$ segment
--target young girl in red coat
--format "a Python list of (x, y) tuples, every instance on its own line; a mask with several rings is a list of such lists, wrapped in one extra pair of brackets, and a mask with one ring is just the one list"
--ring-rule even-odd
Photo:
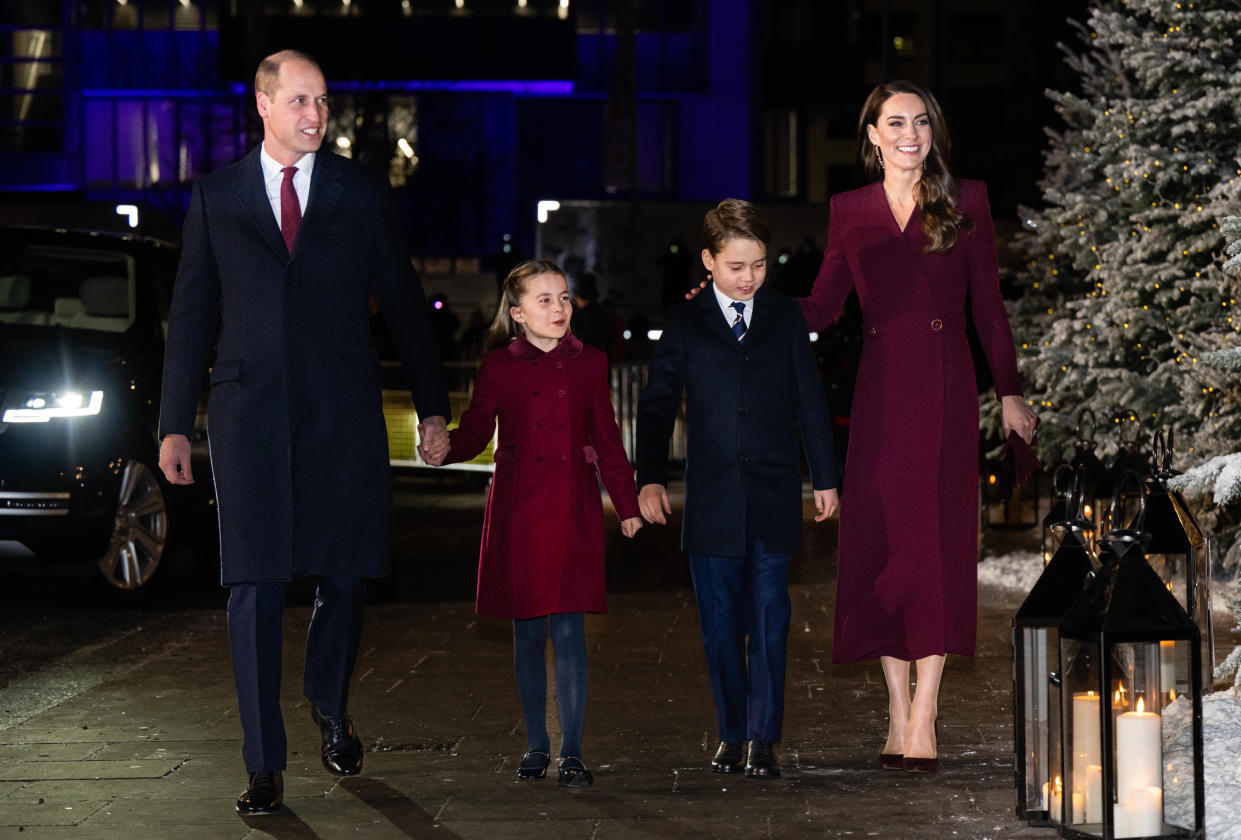
[(499, 439), (481, 543), (476, 608), (478, 614), (514, 620), (515, 671), (529, 745), (517, 770), (519, 780), (542, 779), (550, 763), (550, 743), (546, 725), (546, 678), (544, 654), (550, 626), (556, 661), (556, 687), (562, 731), (558, 784), (574, 787), (592, 785), (593, 777), (580, 758), (587, 683), (584, 613), (606, 611), (604, 539), (599, 477), (607, 489), (627, 538), (641, 527), (633, 470), (623, 449), (610, 398), (606, 356), (595, 348), (583, 345), (569, 330), (572, 308), (566, 278), (559, 267), (548, 261), (525, 261), (508, 274), (469, 406), (451, 435), (451, 447), (443, 463), (466, 461), (485, 449), (499, 420)]

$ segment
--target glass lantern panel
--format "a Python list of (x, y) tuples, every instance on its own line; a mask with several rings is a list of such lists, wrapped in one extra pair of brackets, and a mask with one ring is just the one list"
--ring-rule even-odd
[(1063, 808), (1063, 820), (1068, 824), (1080, 827), (1101, 821), (1102, 805), (1102, 756), (1101, 665), (1098, 643), (1064, 639), (1061, 645), (1063, 670), (1062, 686), (1064, 777), (1061, 784), (1050, 787), (1061, 791), (1059, 803), (1053, 793), (1052, 811), (1059, 805)]
[(1195, 823), (1195, 775), (1193, 755), (1193, 705), (1190, 691), (1192, 642), (1187, 640), (1163, 641), (1118, 644), (1110, 650), (1112, 691), (1113, 743), (1109, 746), (1114, 773), (1110, 789), (1116, 838), (1185, 834)]
[(1048, 677), (1059, 654), (1058, 635), (1054, 628), (1038, 627), (1025, 627), (1021, 634), (1025, 672), (1020, 677), (1023, 688), (1023, 722), (1025, 753), (1025, 776), (1024, 807), (1026, 811), (1046, 811), (1049, 807), (1049, 782), (1056, 774), (1049, 774), (1049, 752), (1051, 733), (1052, 703), (1058, 699), (1052, 691)]
[(1190, 554), (1146, 554), (1148, 564), (1157, 572), (1170, 592), (1198, 626), (1203, 641), (1202, 654), (1202, 685), (1208, 689), (1214, 682), (1213, 674), (1215, 666), (1210, 592), (1211, 578), (1210, 556), (1206, 544), (1192, 547)]

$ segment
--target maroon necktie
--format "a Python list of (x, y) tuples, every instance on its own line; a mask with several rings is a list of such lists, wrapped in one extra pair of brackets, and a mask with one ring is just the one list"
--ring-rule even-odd
[(301, 210), (297, 194), (293, 182), (297, 167), (290, 166), (283, 168), (284, 177), (281, 187), (280, 199), (281, 209), (281, 233), (288, 249), (291, 254), (301, 222)]

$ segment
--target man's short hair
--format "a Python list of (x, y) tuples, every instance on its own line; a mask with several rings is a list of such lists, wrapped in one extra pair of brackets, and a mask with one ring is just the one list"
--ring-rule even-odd
[(322, 73), (322, 70), (317, 61), (309, 55), (298, 50), (286, 49), (267, 56), (259, 64), (255, 78), (255, 93), (262, 91), (270, 97), (274, 96), (277, 87), (280, 70), (283, 64), (287, 61), (298, 60), (306, 62), (312, 65)]

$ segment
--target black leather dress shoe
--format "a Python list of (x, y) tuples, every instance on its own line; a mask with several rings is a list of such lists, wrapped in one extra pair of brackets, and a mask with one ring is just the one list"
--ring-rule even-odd
[(780, 778), (781, 774), (779, 764), (774, 745), (771, 741), (756, 739), (750, 742), (745, 764), (744, 775), (748, 778), (767, 778), (771, 779)]
[(714, 757), (711, 762), (711, 769), (713, 773), (729, 774), (742, 771), (745, 763), (745, 747), (744, 742), (735, 742), (721, 741)]
[(247, 786), (238, 799), (235, 806), (237, 813), (244, 816), (275, 813), (282, 808), (283, 798), (283, 780), (281, 771), (258, 771), (250, 774)]
[(353, 726), (350, 715), (330, 716), (322, 714), (317, 706), (312, 706), (312, 718), (320, 726), (322, 738), (322, 763), (329, 772), (338, 776), (350, 776), (359, 774), (362, 768), (364, 753), (364, 747)]

